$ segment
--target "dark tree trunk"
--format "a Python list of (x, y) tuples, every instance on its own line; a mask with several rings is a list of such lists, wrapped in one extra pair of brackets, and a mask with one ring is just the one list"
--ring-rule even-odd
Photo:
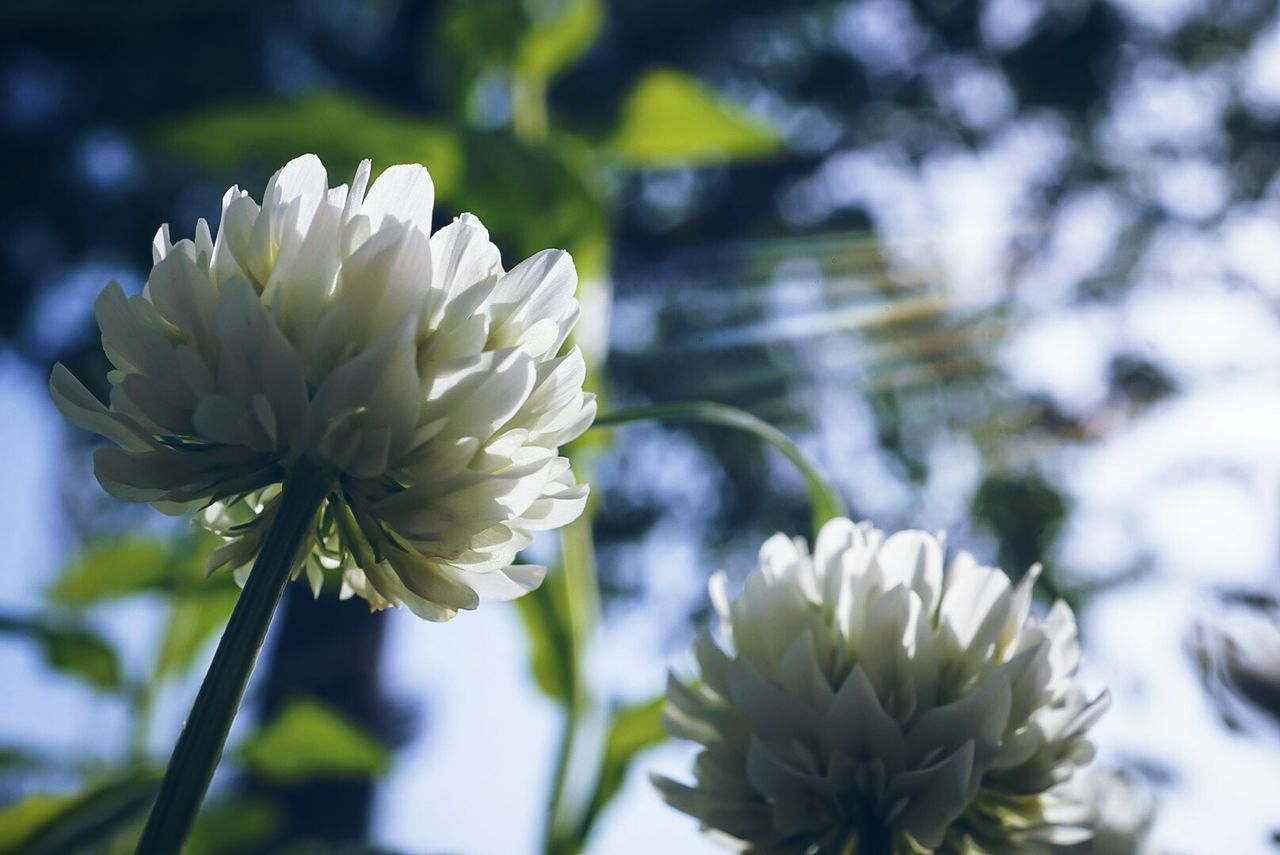
[[(310, 698), (334, 707), (372, 736), (389, 745), (399, 741), (395, 719), (380, 686), (379, 663), (386, 623), (385, 614), (371, 614), (363, 599), (340, 601), (328, 594), (314, 601), (306, 584), (294, 583), (286, 591), (276, 637), (256, 692), (260, 720), (266, 721), (295, 698)], [(335, 843), (361, 841), (368, 837), (375, 781), (368, 779), (315, 780), (287, 786), (248, 774), (241, 785), (245, 794), (267, 798), (280, 809), (282, 821), (277, 837), (259, 851), (266, 852), (284, 842), (311, 840)]]

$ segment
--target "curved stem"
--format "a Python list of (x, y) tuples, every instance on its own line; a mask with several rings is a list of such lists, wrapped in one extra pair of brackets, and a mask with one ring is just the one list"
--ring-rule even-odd
[(731, 406), (709, 402), (692, 401), (632, 407), (601, 414), (596, 419), (592, 427), (609, 427), (640, 420), (711, 424), (734, 428), (752, 433), (772, 445), (797, 467), (805, 479), (809, 491), (815, 539), (822, 525), (833, 518), (844, 516), (846, 512), (842, 499), (793, 441), (783, 432), (748, 412)]
[(301, 465), (286, 478), (279, 507), (244, 588), (236, 604), (174, 750), (156, 799), (136, 851), (140, 855), (176, 855), (185, 841), (210, 782), (258, 654), (288, 578), (308, 544), (315, 516), (334, 480), (331, 472)]

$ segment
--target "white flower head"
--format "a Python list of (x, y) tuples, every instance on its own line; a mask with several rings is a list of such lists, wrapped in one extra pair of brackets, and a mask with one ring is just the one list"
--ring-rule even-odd
[(104, 488), (121, 499), (150, 502), (169, 512), (201, 506), (200, 522), (228, 540), (210, 556), (209, 570), (230, 567), (243, 582), (279, 504), (281, 482), (299, 462), (334, 472), (334, 486), (316, 520), (314, 544), (302, 565), (317, 592), (327, 570), (341, 570), (344, 595), (360, 594), (375, 608), (401, 603), (429, 620), (445, 620), (483, 600), (517, 597), (540, 584), (542, 569), (512, 562), (534, 531), (562, 526), (582, 513), (588, 487), (577, 484), (559, 448), (582, 433), (595, 417), (595, 399), (581, 390), (586, 370), (577, 347), (560, 354), (578, 315), (575, 268), (567, 252), (547, 249), (505, 272), (482, 224), (467, 214), (431, 235), (434, 184), (420, 165), (391, 165), (369, 186), (370, 162), (362, 162), (351, 185), (330, 188), (321, 160), (308, 154), (290, 162), (270, 179), (260, 205), (236, 186), (226, 193), (216, 237), (200, 219), (193, 238), (171, 244), (167, 225), (155, 236), (153, 266), (143, 294), (129, 298), (114, 281), (99, 296), (95, 310), (110, 370), (111, 403), (105, 407), (60, 364), (49, 381), (54, 400), (68, 419), (117, 443), (95, 452), (95, 471)]
[(1157, 812), (1156, 802), (1150, 789), (1140, 780), (1120, 770), (1094, 766), (1076, 775), (1067, 786), (1070, 792), (1090, 810), (1088, 824), (1094, 834), (1090, 840), (1075, 847), (1064, 848), (1063, 852), (1081, 855), (1156, 855), (1160, 851), (1149, 841), (1149, 833)]
[(869, 525), (838, 518), (823, 527), (811, 557), (804, 543), (778, 535), (767, 542), (740, 598), (729, 599), (723, 574), (713, 577), (711, 592), (724, 637), (721, 645), (705, 630), (694, 645), (701, 681), (693, 687), (671, 678), (665, 722), (672, 735), (702, 743), (692, 787), (664, 778), (654, 779), (669, 802), (746, 851), (762, 853), (854, 852), (1032, 852), (1087, 837), (1088, 810), (1063, 787), (1094, 752), (1084, 733), (1106, 706), (1106, 695), (1090, 701), (1074, 677), (1080, 657), (1072, 611), (1060, 601), (1040, 620), (1030, 613), (1034, 568), (1015, 588), (1004, 573), (959, 552), (944, 573), (942, 544), (930, 534), (910, 530), (887, 537)]

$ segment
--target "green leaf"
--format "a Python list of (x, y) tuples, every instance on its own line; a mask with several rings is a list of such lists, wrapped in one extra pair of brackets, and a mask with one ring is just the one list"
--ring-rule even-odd
[(242, 852), (258, 850), (274, 836), (281, 826), (281, 813), (279, 807), (264, 799), (240, 798), (207, 806), (199, 814), (184, 850), (185, 855), (235, 855)]
[(605, 807), (617, 794), (624, 783), (632, 762), (640, 752), (665, 740), (667, 736), (662, 724), (662, 713), (666, 700), (665, 696), (659, 696), (645, 702), (616, 708), (611, 716), (609, 730), (596, 787), (583, 822), (579, 839), (585, 843), (595, 822)]
[(321, 157), (334, 180), (351, 175), (362, 158), (373, 158), (377, 169), (394, 163), (417, 162), (428, 166), (439, 198), (448, 198), (455, 189), (462, 170), (463, 151), (450, 129), (416, 116), (400, 113), (338, 92), (320, 92), (296, 101), (264, 101), (223, 105), (182, 117), (159, 129), (156, 138), (162, 148), (214, 168), (230, 169), (250, 161), (265, 162), (274, 168), (296, 156), (312, 151)]
[(218, 540), (211, 534), (199, 532), (172, 542), (144, 535), (117, 535), (88, 545), (66, 565), (49, 590), (49, 597), (54, 603), (74, 607), (82, 607), (117, 598), (154, 590), (206, 592), (213, 585), (232, 585), (224, 576), (208, 581), (204, 570), (204, 557)]
[(603, 23), (603, 10), (601, 0), (560, 0), (550, 14), (535, 19), (520, 42), (516, 58), (516, 71), (546, 81), (550, 80), (576, 60), (596, 41)]
[(774, 446), (796, 466), (806, 480), (812, 512), (814, 536), (828, 520), (846, 515), (843, 501), (791, 439), (779, 430), (750, 413), (730, 406), (708, 402), (676, 402), (672, 403), (622, 409), (598, 416), (593, 427), (609, 427), (635, 421), (655, 420), (664, 422), (697, 423), (726, 426), (752, 433)]
[(50, 667), (76, 676), (98, 688), (110, 690), (120, 688), (122, 681), (122, 673), (117, 652), (106, 639), (82, 626), (41, 617), (17, 617), (0, 615), (0, 632), (25, 637), (37, 644)]
[(154, 797), (159, 782), (153, 775), (120, 778), (76, 795), (38, 793), (30, 795), (0, 813), (0, 855), (66, 855), (105, 841), (135, 821)]
[(643, 76), (624, 100), (619, 124), (612, 136), (610, 147), (615, 156), (626, 165), (643, 168), (683, 165), (696, 166), (763, 157), (777, 150), (781, 141), (775, 130), (744, 110), (726, 102), (689, 75), (670, 69), (656, 69)]
[(20, 846), (36, 832), (64, 811), (66, 807), (76, 801), (76, 797), (72, 795), (36, 792), (28, 795), (0, 811), (0, 853), (17, 853)]
[(220, 585), (217, 580), (210, 580), (210, 589), (205, 592), (178, 596), (173, 599), (155, 663), (155, 676), (162, 678), (185, 671), (210, 637), (227, 622), (240, 593), (239, 589), (226, 577)]
[(53, 762), (51, 757), (24, 746), (13, 744), (0, 744), (0, 774), (31, 771), (48, 765)]
[(164, 543), (156, 538), (137, 536), (122, 536), (89, 545), (67, 564), (49, 591), (50, 598), (57, 603), (70, 606), (84, 606), (162, 586), (170, 576), (170, 553)]
[(531, 668), (538, 686), (547, 696), (568, 706), (574, 702), (576, 681), (576, 655), (569, 619), (564, 570), (552, 570), (538, 589), (516, 600), (530, 642)]
[(121, 667), (115, 650), (102, 638), (88, 631), (68, 630), (54, 630), (44, 636), (42, 643), (46, 659), (51, 667), (77, 676), (96, 687), (109, 690), (119, 688), (121, 684)]
[(569, 250), (582, 280), (603, 269), (609, 241), (609, 219), (598, 185), (587, 177), (584, 167), (591, 154), (568, 138), (558, 137), (546, 144), (526, 144), (503, 132), (470, 132), (465, 138), (468, 156), (465, 184), (459, 192), (459, 208), (471, 211), (482, 220), (508, 257), (523, 259), (549, 247)]
[(340, 778), (373, 776), (383, 774), (390, 765), (391, 753), (386, 747), (361, 731), (357, 726), (333, 708), (312, 700), (299, 700), (291, 703), (246, 742), (241, 751), (245, 763), (258, 774), (277, 781), (291, 783), (318, 778)]

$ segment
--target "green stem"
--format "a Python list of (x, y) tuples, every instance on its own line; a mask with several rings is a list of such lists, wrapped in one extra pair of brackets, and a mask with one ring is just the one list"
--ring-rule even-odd
[(549, 128), (547, 109), (547, 88), (546, 81), (538, 76), (526, 73), (513, 75), (511, 88), (513, 129), (517, 138), (526, 143), (535, 144), (546, 140)]
[(574, 849), (572, 842), (565, 837), (570, 824), (563, 816), (563, 798), (568, 779), (573, 750), (576, 741), (579, 715), (575, 708), (571, 707), (566, 712), (564, 724), (560, 737), (550, 798), (543, 850), (544, 855), (569, 855)]
[(773, 446), (795, 465), (805, 479), (809, 491), (815, 539), (822, 525), (831, 519), (846, 515), (845, 507), (839, 495), (793, 441), (786, 434), (752, 414), (731, 406), (709, 402), (688, 401), (627, 408), (599, 415), (594, 422), (593, 428), (610, 427), (636, 421), (652, 420), (666, 422), (711, 424), (742, 430), (756, 435)]
[(188, 718), (179, 737), (137, 849), (138, 855), (176, 855), (185, 841), (213, 775), (254, 664), (290, 573), (307, 546), (317, 512), (334, 481), (331, 472), (300, 465), (286, 479), (279, 507), (243, 591), (236, 604)]
[(582, 811), (580, 805), (566, 806), (565, 800), (575, 749), (579, 747), (579, 729), (584, 714), (589, 713), (594, 703), (580, 666), (598, 621), (600, 603), (590, 516), (586, 515), (561, 529), (562, 563), (566, 587), (566, 605), (575, 665), (570, 695), (565, 708), (565, 719), (557, 751), (557, 757), (547, 814), (543, 855), (568, 855), (581, 851), (584, 841), (576, 837)]

